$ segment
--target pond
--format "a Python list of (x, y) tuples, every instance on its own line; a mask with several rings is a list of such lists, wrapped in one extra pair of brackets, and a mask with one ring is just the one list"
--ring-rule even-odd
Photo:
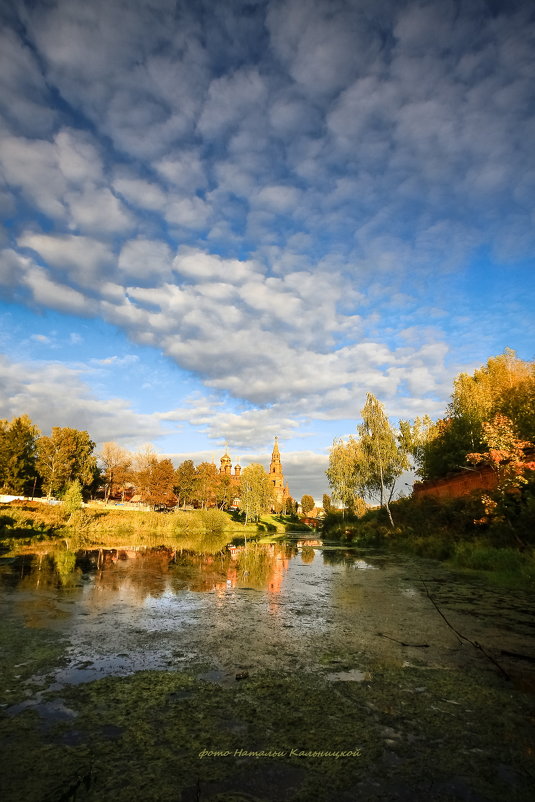
[(296, 800), (365, 799), (529, 799), (533, 792), (532, 706), (535, 671), (534, 599), (527, 592), (503, 590), (430, 561), (334, 546), (296, 537), (280, 543), (233, 548), (214, 556), (197, 555), (166, 547), (81, 550), (75, 553), (42, 545), (31, 554), (14, 554), (0, 561), (3, 653), (2, 732), (4, 798), (13, 799)]

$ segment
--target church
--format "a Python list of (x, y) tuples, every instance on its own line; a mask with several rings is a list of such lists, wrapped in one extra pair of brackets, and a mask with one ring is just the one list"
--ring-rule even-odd
[[(285, 510), (286, 500), (290, 497), (289, 486), (285, 484), (278, 441), (276, 436), (272, 453), (269, 471), (269, 477), (273, 487), (274, 511)], [(221, 458), (219, 473), (230, 477), (234, 484), (239, 485), (241, 473), (241, 467), (238, 461), (232, 472), (232, 461), (226, 448), (225, 453)]]

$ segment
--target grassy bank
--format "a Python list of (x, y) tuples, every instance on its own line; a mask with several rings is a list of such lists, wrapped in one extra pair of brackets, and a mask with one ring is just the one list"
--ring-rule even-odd
[(482, 500), (475, 495), (451, 500), (441, 500), (429, 497), (420, 499), (406, 498), (393, 502), (391, 506), (395, 527), (390, 527), (385, 510), (380, 509), (370, 510), (360, 518), (351, 515), (331, 514), (326, 518), (322, 537), (362, 546), (373, 546), (390, 548), (446, 562), (457, 568), (484, 572), (499, 584), (510, 586), (535, 587), (535, 506), (530, 499), (521, 506), (517, 504), (516, 517), (511, 520), (485, 521)]
[(51, 506), (36, 502), (13, 502), (2, 506), (0, 513), (0, 546), (6, 550), (63, 540), (71, 548), (99, 546), (111, 548), (138, 545), (154, 546), (165, 545), (188, 550), (211, 552), (218, 551), (227, 544), (242, 539), (256, 539), (262, 536), (282, 534), (295, 527), (295, 523), (285, 516), (263, 515), (258, 522), (244, 525), (239, 516), (216, 509), (188, 511), (178, 511), (170, 513), (125, 510), (116, 508), (85, 508), (77, 510), (71, 515), (65, 513), (62, 505)]

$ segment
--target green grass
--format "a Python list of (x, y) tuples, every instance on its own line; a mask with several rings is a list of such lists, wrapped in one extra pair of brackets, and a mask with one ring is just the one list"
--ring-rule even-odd
[(0, 520), (0, 546), (9, 551), (23, 547), (34, 548), (37, 543), (55, 543), (64, 542), (69, 549), (99, 547), (117, 548), (135, 544), (148, 546), (167, 545), (174, 548), (214, 553), (236, 538), (255, 539), (263, 535), (280, 535), (293, 526), (285, 516), (264, 514), (258, 522), (243, 525), (238, 515), (215, 509), (161, 513), (117, 508), (91, 507), (78, 510), (71, 516), (66, 515), (61, 505), (51, 506), (37, 502), (15, 503), (4, 506)]

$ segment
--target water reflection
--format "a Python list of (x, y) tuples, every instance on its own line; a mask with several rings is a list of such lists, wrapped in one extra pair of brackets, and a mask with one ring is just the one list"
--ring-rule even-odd
[[(446, 626), (421, 586), (421, 575), (456, 628), (489, 649), (528, 654), (527, 635), (532, 605), (510, 593), (503, 597), (434, 563), (431, 577), (421, 561), (342, 548), (326, 548), (298, 539), (284, 544), (250, 544), (211, 554), (197, 554), (168, 547), (69, 550), (42, 546), (38, 552), (0, 558), (0, 588), (3, 592), (3, 615), (11, 616), (17, 626), (54, 628), (69, 637), (66, 667), (58, 675), (60, 681), (83, 681), (108, 674), (126, 673), (147, 668), (166, 668), (203, 660), (229, 672), (260, 666), (276, 669), (283, 665), (298, 670), (362, 672), (372, 658), (405, 666), (407, 658), (431, 665), (464, 665), (482, 658), (475, 650), (460, 649), (454, 633)], [(429, 649), (408, 651), (402, 644), (429, 643)]]
[[(276, 593), (280, 592), (290, 561), (299, 551), (295, 544), (250, 545), (246, 547), (233, 547), (215, 555), (197, 554), (164, 547), (155, 548), (133, 547), (126, 549), (97, 549), (73, 551), (57, 549), (37, 554), (23, 554), (0, 561), (0, 585), (20, 590), (63, 590), (85, 588), (90, 584), (92, 594), (101, 598), (100, 606), (106, 598), (118, 596), (140, 605), (148, 596), (157, 598), (168, 592), (179, 593), (183, 591), (224, 593), (230, 589), (249, 588)], [(314, 557), (314, 550), (305, 546), (302, 550), (302, 562), (310, 562)]]

